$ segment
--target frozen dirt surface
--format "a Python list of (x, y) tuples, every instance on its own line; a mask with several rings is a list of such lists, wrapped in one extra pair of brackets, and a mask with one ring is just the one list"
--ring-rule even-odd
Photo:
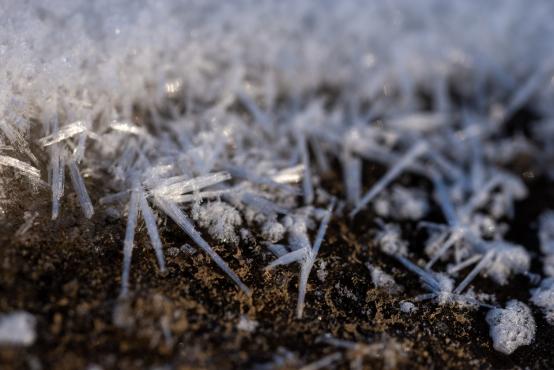
[[(3, 225), (0, 253), (0, 311), (26, 310), (37, 317), (37, 341), (30, 347), (4, 347), (0, 349), (0, 367), (4, 369), (82, 369), (96, 365), (104, 369), (168, 368), (189, 369), (232, 369), (299, 368), (338, 351), (341, 355), (330, 368), (348, 368), (352, 361), (361, 360), (364, 368), (522, 368), (545, 369), (554, 367), (551, 344), (554, 339), (554, 329), (546, 323), (537, 309), (533, 307), (538, 329), (535, 342), (507, 356), (494, 351), (484, 318), (486, 310), (473, 311), (428, 303), (416, 303), (417, 312), (410, 314), (400, 311), (400, 303), (417, 295), (420, 290), (418, 281), (395, 261), (379, 252), (367, 236), (363, 220), (371, 215), (365, 214), (353, 221), (337, 218), (333, 220), (309, 281), (304, 319), (295, 318), (298, 266), (284, 266), (268, 272), (263, 270), (272, 257), (253, 242), (243, 242), (236, 248), (212, 245), (253, 290), (251, 298), (239, 291), (202, 252), (180, 247), (189, 242), (171, 222), (160, 228), (168, 259), (168, 272), (164, 277), (159, 271), (143, 225), (139, 224), (131, 276), (132, 292), (126, 301), (118, 299), (122, 259), (121, 242), (125, 231), (124, 224), (101, 208), (90, 221), (84, 222), (75, 206), (75, 214), (68, 213), (55, 222), (38, 215), (28, 233), (15, 239), (6, 238), (23, 220)], [(510, 237), (519, 242), (533, 243), (536, 233), (533, 229), (533, 221), (545, 206), (554, 204), (554, 193), (550, 184), (540, 178), (527, 183), (536, 195), (519, 204)], [(397, 296), (374, 287), (366, 264), (369, 260), (374, 266), (384, 266), (405, 290)], [(505, 288), (495, 288), (499, 302), (508, 297), (527, 300), (531, 286), (527, 278), (518, 276)], [(325, 335), (375, 346), (367, 352), (336, 348), (324, 340)], [(48, 215), (49, 201), (38, 198), (21, 208)], [(405, 226), (411, 243), (418, 243), (418, 232), (410, 225)], [(480, 287), (492, 283), (479, 279)]]

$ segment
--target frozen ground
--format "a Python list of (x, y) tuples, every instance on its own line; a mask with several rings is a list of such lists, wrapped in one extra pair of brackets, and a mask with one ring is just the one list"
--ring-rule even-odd
[(552, 188), (554, 149), (554, 93), (553, 3), (539, 0), (531, 6), (520, 1), (400, 1), (374, 2), (348, 1), (169, 1), (151, 2), (95, 1), (7, 2), (0, 5), (0, 172), (1, 266), (0, 333), (14, 332), (13, 338), (0, 340), (0, 361), (11, 367), (124, 368), (149, 367), (217, 368), (434, 367), (462, 368), (466, 366), (551, 368), (554, 360), (547, 349), (553, 337), (554, 218)]

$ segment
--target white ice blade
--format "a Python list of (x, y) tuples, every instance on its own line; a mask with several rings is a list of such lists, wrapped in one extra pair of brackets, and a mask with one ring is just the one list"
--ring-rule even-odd
[(86, 132), (79, 134), (78, 143), (73, 152), (73, 156), (78, 164), (84, 157), (86, 144), (87, 136)]
[(319, 169), (320, 173), (329, 173), (331, 166), (327, 157), (326, 153), (322, 144), (318, 139), (311, 139), (310, 142), (312, 148), (313, 148), (315, 160)]
[(275, 260), (266, 267), (267, 270), (272, 269), (277, 266), (290, 264), (291, 263), (295, 262), (300, 261), (306, 257), (308, 252), (304, 249), (299, 249), (294, 251), (293, 251), (281, 256)]
[(110, 125), (109, 127), (114, 130), (120, 132), (133, 134), (138, 136), (142, 136), (144, 137), (148, 136), (147, 132), (141, 127), (135, 125), (131, 123), (125, 122), (113, 121)]
[(143, 218), (145, 222), (148, 234), (153, 248), (155, 252), (159, 267), (161, 272), (165, 272), (166, 270), (165, 261), (164, 257), (162, 244), (159, 235), (155, 217), (152, 210), (149, 206), (146, 198), (143, 191), (141, 191), (140, 196), (140, 210)]
[(214, 198), (218, 198), (224, 195), (235, 192), (239, 191), (240, 189), (236, 188), (230, 188), (219, 190), (199, 192), (169, 197), (173, 202), (178, 203), (197, 202), (206, 199)]
[(550, 62), (529, 76), (527, 80), (517, 89), (508, 102), (503, 115), (503, 119), (502, 123), (504, 123), (519, 109), (527, 103), (538, 90), (540, 90), (541, 86), (546, 86), (549, 79), (549, 75), (552, 70), (552, 66)]
[(267, 247), (276, 257), (280, 257), (288, 253), (288, 251), (286, 247), (284, 245), (280, 244), (268, 244)]
[(447, 272), (449, 273), (447, 274), (452, 274), (456, 273), (477, 262), (482, 259), (483, 255), (479, 254), (476, 254), (463, 261), (459, 263), (454, 266), (448, 268)]
[(284, 214), (288, 214), (289, 210), (276, 204), (270, 200), (254, 194), (250, 193), (244, 193), (240, 200), (247, 205), (266, 215), (271, 215), (277, 213)]
[(350, 217), (353, 217), (362, 209), (389, 184), (397, 177), (420, 156), (427, 150), (427, 142), (421, 142), (416, 144), (396, 163), (389, 170), (364, 196), (358, 203), (355, 208), (350, 214)]
[(263, 111), (260, 108), (252, 97), (251, 97), (243, 91), (238, 91), (237, 94), (238, 99), (249, 112), (253, 117), (255, 122), (261, 126), (266, 131), (271, 125), (271, 121), (267, 114)]
[(396, 257), (398, 261), (402, 263), (407, 269), (416, 274), (430, 287), (435, 291), (440, 291), (440, 287), (438, 282), (436, 278), (430, 273), (421, 268), (406, 258), (398, 255), (394, 257)]
[(296, 183), (302, 179), (304, 171), (304, 166), (301, 164), (289, 168), (283, 169), (278, 172), (272, 176), (272, 180), (276, 182), (281, 184), (288, 183)]
[(320, 225), (312, 248), (311, 253), (307, 253), (307, 257), (304, 261), (301, 268), (301, 274), (299, 284), (299, 292), (297, 306), (297, 318), (302, 318), (305, 305), (305, 298), (309, 276), (314, 264), (326, 232), (327, 227), (334, 207), (335, 201), (333, 200), (326, 213)]
[(442, 247), (438, 250), (427, 264), (425, 268), (430, 269), (436, 262), (441, 257), (457, 242), (463, 237), (464, 233), (463, 229), (455, 229), (444, 243)]
[(133, 247), (134, 245), (134, 241), (135, 229), (137, 224), (140, 193), (139, 189), (134, 189), (131, 194), (128, 209), (128, 218), (124, 242), (123, 255), (123, 266), (121, 282), (121, 296), (125, 296), (128, 294), (129, 286), (129, 280)]
[(52, 190), (52, 218), (53, 220), (57, 219), (59, 213), (61, 198), (64, 192), (65, 172), (65, 160), (62, 154), (62, 151), (58, 144), (51, 147), (51, 158), (52, 178), (52, 182), (51, 186)]
[(314, 260), (311, 258), (302, 265), (301, 269), (301, 273), (299, 283), (299, 289), (297, 305), (297, 317), (298, 319), (302, 318), (305, 305), (305, 298), (307, 287), (307, 283), (309, 276)]
[(314, 199), (314, 194), (312, 176), (310, 166), (310, 161), (309, 154), (305, 137), (302, 132), (298, 131), (296, 134), (297, 136), (298, 146), (300, 153), (304, 169), (303, 184), (304, 202), (307, 206), (312, 203)]
[(396, 117), (386, 122), (386, 125), (400, 131), (409, 131), (425, 133), (434, 131), (445, 125), (447, 121), (447, 115), (440, 113), (412, 113), (400, 117)]
[(334, 199), (329, 206), (324, 217), (323, 218), (319, 227), (312, 249), (313, 258), (315, 259), (318, 253), (326, 232), (333, 210), (335, 203)]
[(69, 159), (67, 164), (69, 168), (70, 177), (72, 182), (73, 187), (78, 197), (83, 213), (86, 218), (90, 219), (94, 213), (94, 209), (82, 177), (80, 173), (76, 163), (73, 159)]
[(480, 262), (476, 265), (473, 269), (459, 285), (454, 289), (453, 293), (457, 294), (461, 294), (461, 293), (471, 282), (479, 273), (481, 271), (488, 266), (495, 254), (495, 250), (490, 250), (492, 251), (487, 252)]
[[(227, 172), (219, 172), (201, 176), (186, 180), (173, 183), (170, 182), (171, 178), (166, 180), (169, 184), (165, 184), (155, 187), (152, 192), (157, 195), (160, 195), (164, 197), (176, 197), (189, 192), (198, 191), (206, 187), (210, 186), (229, 180), (232, 176)], [(181, 178), (179, 175), (179, 181)]]
[(179, 207), (177, 204), (165, 200), (160, 197), (156, 196), (155, 201), (156, 205), (161, 209), (178, 225), (182, 228), (197, 245), (205, 251), (220, 268), (238, 285), (241, 290), (247, 294), (250, 294), (250, 290), (230, 268), (226, 263), (209, 245), (202, 237), (198, 231), (194, 227), (188, 218)]
[(297, 193), (297, 190), (293, 187), (285, 183), (276, 181), (273, 178), (259, 175), (242, 167), (234, 165), (225, 166), (225, 168), (231, 174), (233, 178), (238, 178), (247, 180), (251, 183), (269, 186), (286, 191), (293, 193)]
[(0, 155), (0, 166), (6, 166), (11, 167), (17, 170), (31, 179), (35, 181), (40, 180), (40, 170), (32, 166), (27, 163), (12, 157)]
[(349, 153), (344, 153), (342, 160), (343, 173), (347, 200), (350, 205), (354, 205), (359, 201), (361, 193), (361, 185), (362, 163), (361, 159)]
[(46, 136), (38, 140), (39, 145), (46, 147), (65, 140), (83, 132), (86, 131), (86, 127), (84, 121), (77, 121), (64, 126), (58, 130), (54, 133)]
[(452, 227), (458, 226), (459, 222), (458, 217), (456, 210), (453, 205), (446, 185), (443, 180), (441, 176), (434, 171), (431, 171), (432, 175), (431, 177), (434, 187), (436, 199), (448, 224)]

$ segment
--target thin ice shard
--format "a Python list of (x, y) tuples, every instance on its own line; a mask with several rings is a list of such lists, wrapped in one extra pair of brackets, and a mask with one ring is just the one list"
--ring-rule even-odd
[(255, 100), (243, 91), (238, 91), (237, 96), (239, 100), (249, 112), (253, 117), (255, 122), (261, 126), (266, 131), (271, 125), (271, 120), (267, 114), (263, 111), (260, 108), (256, 103)]
[(483, 256), (481, 254), (477, 254), (459, 263), (454, 266), (448, 268), (448, 273), (450, 274), (454, 274), (477, 262), (482, 259)]
[[(231, 166), (229, 165), (224, 168), (229, 171), (233, 178), (238, 178), (247, 180), (251, 183), (269, 186), (291, 192), (296, 193), (296, 189), (287, 184), (275, 180), (269, 177), (261, 176), (240, 166)], [(288, 178), (282, 177), (286, 179)]]
[(77, 121), (64, 126), (55, 133), (46, 136), (38, 140), (39, 145), (46, 147), (62, 141), (84, 132), (86, 128), (84, 121)]
[(399, 255), (395, 255), (396, 259), (400, 262), (409, 270), (419, 276), (421, 280), (425, 283), (434, 291), (439, 291), (440, 287), (439, 283), (433, 274), (421, 268), (406, 258)]
[(304, 201), (306, 205), (311, 204), (314, 199), (314, 194), (312, 176), (310, 166), (309, 152), (308, 151), (305, 137), (302, 132), (298, 131), (297, 136), (298, 145), (304, 169), (303, 183)]
[(267, 247), (274, 255), (278, 257), (278, 258), (287, 254), (288, 252), (285, 246), (280, 244), (269, 244)]
[(399, 131), (405, 130), (425, 133), (426, 132), (433, 132), (446, 124), (447, 120), (447, 115), (440, 113), (412, 113), (401, 117), (397, 117), (388, 121), (387, 125)]
[(288, 183), (296, 183), (302, 179), (302, 175), (304, 171), (303, 163), (292, 167), (283, 169), (278, 172), (272, 176), (272, 180), (276, 182), (281, 184)]
[(123, 255), (123, 268), (121, 282), (121, 296), (125, 296), (128, 294), (129, 286), (129, 280), (131, 264), (132, 255), (134, 243), (135, 228), (136, 228), (139, 210), (140, 190), (135, 188), (131, 193), (128, 209), (128, 218), (124, 242)]
[(139, 136), (148, 136), (147, 132), (141, 127), (135, 125), (130, 123), (126, 122), (113, 121), (110, 125), (109, 127), (114, 130), (116, 131), (133, 134)]
[(179, 176), (167, 179), (155, 187), (151, 192), (157, 196), (161, 196), (170, 199), (174, 201), (184, 194), (189, 192), (198, 191), (206, 187), (210, 186), (229, 180), (232, 176), (227, 172), (218, 172), (202, 176), (196, 177), (192, 179), (184, 179), (184, 176)]
[(145, 222), (150, 240), (156, 254), (157, 261), (161, 271), (165, 273), (166, 269), (162, 244), (159, 235), (154, 214), (149, 206), (146, 198), (142, 190), (140, 193), (140, 211)]
[(355, 208), (350, 214), (350, 217), (353, 217), (373, 199), (378, 194), (390, 183), (398, 176), (420, 156), (426, 152), (428, 145), (424, 142), (420, 142), (412, 147), (383, 177), (370, 189), (358, 203)]
[(73, 152), (74, 157), (77, 163), (79, 163), (84, 157), (85, 150), (87, 137), (87, 133), (84, 132), (80, 134), (78, 139), (78, 143)]
[(188, 218), (176, 204), (170, 201), (165, 200), (156, 195), (155, 200), (156, 204), (176, 223), (193, 239), (198, 246), (204, 250), (225, 273), (238, 285), (241, 290), (247, 294), (250, 294), (250, 290), (230, 268), (226, 263), (209, 245), (202, 237), (198, 231), (194, 227)]
[(0, 155), (0, 166), (6, 166), (11, 167), (16, 169), (34, 181), (40, 180), (40, 171), (36, 168), (24, 162), (12, 157)]
[(483, 269), (487, 267), (490, 263), (495, 254), (495, 250), (490, 250), (482, 259), (472, 270), (461, 283), (457, 286), (453, 292), (456, 294), (460, 294)]
[(30, 212), (26, 211), (23, 216), (25, 221), (17, 230), (15, 233), (15, 236), (22, 236), (24, 235), (30, 230), (34, 223), (35, 219), (39, 216), (39, 212)]
[(436, 198), (439, 205), (447, 222), (451, 227), (455, 227), (459, 225), (459, 218), (455, 208), (450, 198), (447, 187), (443, 180), (441, 176), (434, 171), (431, 171), (431, 178), (433, 182), (435, 193)]
[(360, 200), (361, 190), (362, 161), (357, 157), (348, 152), (343, 154), (342, 166), (344, 174), (344, 178), (346, 189), (346, 196), (347, 200), (351, 205), (355, 205)]
[(62, 154), (62, 149), (56, 144), (51, 146), (51, 158), (52, 178), (52, 182), (51, 186), (52, 190), (52, 219), (54, 220), (58, 218), (61, 198), (64, 192), (65, 172), (65, 160)]
[(191, 194), (187, 194), (176, 196), (171, 197), (172, 201), (176, 203), (197, 202), (205, 199), (214, 198), (218, 198), (224, 195), (235, 192), (239, 191), (240, 189), (236, 188), (229, 188), (220, 190), (197, 192)]
[(299, 283), (299, 289), (297, 305), (296, 314), (297, 312), (297, 318), (302, 318), (305, 305), (305, 297), (307, 289), (307, 282), (312, 268), (314, 263), (317, 256), (310, 252), (305, 261), (301, 267), (301, 271)]
[(298, 249), (283, 255), (278, 258), (268, 265), (266, 268), (268, 270), (281, 265), (286, 265), (295, 262), (300, 261), (306, 257), (306, 250), (304, 249)]
[(540, 68), (534, 73), (530, 75), (526, 81), (519, 87), (512, 96), (507, 104), (504, 112), (502, 116), (502, 123), (504, 123), (509, 119), (510, 119), (515, 112), (528, 102), (528, 101), (542, 86), (546, 86), (553, 67), (551, 63), (547, 63)]
[(317, 140), (310, 140), (311, 147), (313, 148), (314, 154), (315, 159), (318, 167), (321, 173), (328, 173), (330, 170), (331, 166), (324, 150), (323, 146), (321, 142)]
[(69, 168), (70, 177), (72, 182), (73, 187), (78, 196), (79, 201), (84, 215), (85, 217), (90, 219), (94, 213), (94, 209), (82, 177), (80, 173), (76, 163), (73, 159), (69, 159), (67, 164)]
[(328, 208), (326, 213), (322, 220), (315, 239), (312, 250), (315, 258), (318, 253), (325, 235), (329, 222), (330, 221), (335, 204), (335, 200), (333, 200), (331, 204)]
[(459, 240), (463, 238), (465, 231), (464, 229), (458, 228), (453, 231), (445, 242), (437, 252), (433, 256), (426, 266), (427, 269), (431, 269), (431, 268), (446, 251), (456, 244)]
[(297, 318), (302, 318), (305, 304), (305, 298), (307, 287), (307, 282), (314, 263), (316, 259), (327, 229), (331, 217), (335, 202), (333, 201), (329, 207), (320, 225), (312, 248), (307, 255), (306, 259), (302, 265), (299, 286), (299, 294), (297, 306)]

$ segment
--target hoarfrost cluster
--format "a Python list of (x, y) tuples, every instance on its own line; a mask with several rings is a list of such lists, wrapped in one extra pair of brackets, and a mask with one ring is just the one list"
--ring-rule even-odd
[[(244, 242), (258, 242), (273, 259), (266, 270), (297, 262), (300, 266), (296, 315), (303, 317), (309, 276), (334, 217), (366, 224), (379, 251), (397, 260), (396, 266), (420, 278), (423, 291), (413, 301), (492, 309), (487, 316), (495, 349), (507, 353), (532, 342), (536, 328), (528, 306), (511, 300), (504, 309), (484, 302), (476, 277), (489, 278), (497, 285), (508, 285), (515, 274), (530, 275), (531, 246), (515, 244), (505, 238), (515, 214), (515, 203), (530, 196), (522, 174), (512, 165), (517, 158), (528, 157), (534, 160), (533, 176), (553, 176), (554, 45), (546, 35), (554, 32), (552, 1), (536, 1), (532, 7), (520, 0), (498, 1), (326, 1), (320, 7), (308, 1), (89, 1), (51, 0), (46, 6), (37, 1), (5, 2), (0, 5), (0, 167), (0, 217), (11, 217), (10, 210), (22, 192), (12, 190), (24, 186), (35, 197), (51, 197), (51, 219), (63, 218), (69, 190), (75, 193), (84, 218), (94, 219), (99, 211), (126, 218), (120, 295), (129, 295), (135, 234), (143, 223), (161, 272), (167, 270), (160, 224), (173, 221), (194, 243), (186, 252), (203, 251), (247, 295), (252, 288), (233, 270), (206, 239), (236, 249)], [(540, 218), (539, 237), (545, 275), (554, 276), (554, 217), (551, 210)], [(532, 293), (532, 303), (542, 308), (552, 323), (552, 284), (548, 278)], [(424, 256), (402, 235), (404, 222), (414, 223), (428, 234)], [(369, 274), (375, 285), (400, 294), (391, 272), (371, 266)], [(532, 129), (511, 131), (512, 118), (525, 107), (537, 115)], [(322, 176), (333, 173), (343, 192), (326, 188)], [(380, 166), (383, 175), (367, 179), (365, 165)], [(18, 233), (25, 233), (32, 227), (34, 218), (30, 213)], [(401, 312), (413, 312), (415, 306), (404, 302)], [(320, 281), (326, 280), (325, 264), (321, 263)], [(253, 326), (242, 320), (245, 331)]]
[(506, 354), (510, 354), (521, 345), (527, 345), (531, 344), (535, 336), (536, 326), (530, 308), (521, 302), (516, 300), (512, 300), (507, 303), (506, 308), (496, 308), (491, 310), (487, 315), (486, 319), (490, 326), (490, 333), (493, 340), (493, 345), (495, 349)]

